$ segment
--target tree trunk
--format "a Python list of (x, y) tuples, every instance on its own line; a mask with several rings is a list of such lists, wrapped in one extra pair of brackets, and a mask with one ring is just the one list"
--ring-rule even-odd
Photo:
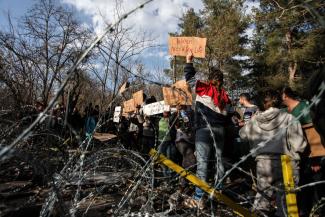
[(289, 85), (291, 88), (294, 83), (296, 73), (297, 69), (297, 62), (293, 62), (291, 63), (290, 63), (288, 68), (289, 74)]

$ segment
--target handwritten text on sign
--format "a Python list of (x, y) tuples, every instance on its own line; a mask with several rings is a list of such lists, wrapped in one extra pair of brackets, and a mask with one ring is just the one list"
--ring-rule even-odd
[(159, 114), (165, 112), (163, 111), (168, 111), (170, 110), (170, 106), (169, 105), (165, 105), (164, 101), (162, 101), (158, 102), (149, 104), (143, 106), (143, 113), (148, 116)]
[(135, 110), (134, 100), (133, 98), (129, 100), (124, 102), (123, 105), (123, 113), (127, 113), (134, 112)]
[(190, 52), (192, 52), (194, 57), (204, 58), (205, 56), (206, 38), (192, 37), (169, 37), (169, 54), (173, 56), (185, 56)]

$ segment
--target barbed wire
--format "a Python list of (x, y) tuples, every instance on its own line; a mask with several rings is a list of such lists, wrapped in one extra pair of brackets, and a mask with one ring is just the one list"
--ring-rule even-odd
[[(110, 55), (110, 59), (114, 61), (114, 63), (118, 65), (120, 67), (126, 72), (130, 74), (136, 78), (138, 78), (149, 83), (154, 84), (160, 86), (171, 86), (168, 84), (163, 83), (156, 81), (154, 81), (150, 79), (144, 77), (133, 72), (125, 66), (120, 62), (115, 59), (115, 58), (111, 56), (113, 55)], [(107, 54), (108, 55), (106, 51), (98, 45), (99, 46), (97, 46), (99, 50)]]
[[(57, 100), (59, 95), (65, 88), (69, 80), (75, 72), (75, 70), (81, 63), (88, 53), (96, 44), (100, 46), (98, 42), (102, 41), (99, 35), (95, 40), (85, 51), (80, 57), (75, 65), (68, 71), (68, 75), (66, 79), (63, 83), (54, 99), (50, 102), (48, 106), (26, 130), (21, 134), (7, 147), (0, 147), (0, 160), (4, 159), (8, 153), (12, 151), (13, 147), (22, 140), (29, 136), (33, 128), (42, 120), (44, 115), (51, 109)], [(70, 176), (72, 177), (78, 174), (78, 190), (85, 174), (83, 170), (85, 155), (93, 138), (93, 133), (91, 136), (86, 138), (85, 140), (80, 143), (81, 151), (79, 162), (77, 162), (73, 172)], [(124, 197), (120, 202), (118, 208), (114, 213), (118, 213), (119, 209), (122, 208), (140, 184), (147, 173), (152, 161), (156, 157), (153, 157), (148, 160), (135, 177), (134, 181), (137, 180), (137, 182), (133, 187), (131, 192), (126, 191)], [(257, 148), (251, 149), (249, 154), (241, 158), (241, 160), (235, 163), (232, 168), (226, 171), (224, 176), (217, 182), (215, 187), (218, 187), (231, 172), (236, 169), (240, 169), (239, 165), (255, 154), (260, 149), (266, 145), (270, 141), (275, 137), (273, 137), (268, 140), (257, 145)], [(55, 199), (56, 189), (62, 188), (63, 182), (66, 182), (67, 180), (62, 179), (70, 169), (69, 166), (78, 154), (76, 154), (72, 157), (71, 157), (59, 174), (58, 182), (54, 184), (53, 192), (54, 198), (50, 194), (49, 198), (51, 203), (55, 203)], [(319, 94), (313, 97), (309, 106), (303, 110), (299, 116), (291, 123), (282, 130), (286, 130), (290, 125), (297, 121), (303, 116), (307, 114), (312, 106), (317, 105), (322, 100), (321, 97), (325, 90), (325, 83), (323, 82), (319, 89)], [(135, 77), (142, 79), (147, 82), (161, 86), (168, 86), (168, 84), (161, 83), (145, 78), (134, 73), (112, 58), (116, 64), (118, 64), (121, 68)], [(114, 32), (113, 26), (125, 19), (134, 12), (154, 0), (151, 0), (144, 3), (135, 9), (124, 15), (122, 17), (117, 23), (108, 27), (102, 37), (108, 33)], [(325, 181), (320, 181), (297, 187), (293, 191), (297, 192), (304, 188), (310, 187), (324, 183)], [(77, 190), (74, 199), (72, 208), (76, 208), (80, 204), (78, 192)], [(95, 129), (97, 129), (105, 123), (100, 119), (96, 125)], [(83, 148), (83, 144), (87, 144), (86, 147)], [(137, 177), (140, 176), (139, 181)], [(87, 195), (90, 197), (94, 195)], [(132, 184), (128, 187), (131, 188)], [(47, 205), (47, 201), (44, 205)], [(212, 130), (211, 135), (213, 136)], [(112, 100), (110, 105), (112, 105)], [(215, 139), (214, 142), (215, 147)]]
[[(118, 213), (118, 212), (131, 197), (132, 195), (141, 183), (144, 176), (148, 171), (150, 163), (151, 160), (155, 158), (150, 158), (142, 169), (142, 170), (139, 171), (140, 177), (136, 182), (135, 181), (137, 179), (137, 175), (136, 178), (135, 177), (134, 181), (135, 184), (130, 192), (127, 190), (124, 195), (125, 199), (123, 201), (123, 197), (119, 204), (117, 210), (116, 209), (114, 213)], [(312, 102), (309, 107), (310, 107), (319, 103), (319, 97), (324, 92), (324, 88), (320, 88), (321, 91), (320, 92), (317, 96), (313, 98)], [(252, 149), (250, 155), (251, 155), (255, 153), (258, 149)], [(240, 167), (235, 165), (232, 169), (237, 169)], [(304, 115), (306, 112), (307, 111), (303, 111), (300, 115)], [(298, 120), (300, 117), (299, 115), (293, 122)], [(264, 147), (259, 144), (258, 148), (259, 147)], [(230, 175), (230, 173), (231, 169), (226, 172), (227, 173), (228, 171)], [(264, 144), (265, 145), (267, 142), (264, 143)], [(132, 185), (128, 186), (131, 187)], [(323, 87), (323, 86), (324, 85), (320, 86)], [(287, 128), (289, 126), (288, 124)], [(225, 176), (227, 176), (226, 173)], [(170, 127), (169, 130), (171, 129)]]
[(270, 138), (265, 141), (263, 141), (256, 145), (256, 147), (250, 150), (250, 153), (242, 157), (241, 160), (234, 164), (234, 165), (231, 169), (227, 170), (224, 176), (220, 179), (219, 183), (223, 182), (226, 177), (239, 165), (245, 161), (250, 157), (256, 154), (256, 152), (262, 148), (274, 138), (281, 135), (285, 133), (288, 127), (297, 122), (299, 122), (299, 119), (303, 117), (304, 116), (309, 114), (310, 108), (318, 104), (322, 99), (322, 95), (324, 94), (325, 90), (325, 82), (322, 82), (319, 88), (319, 93), (316, 95), (311, 99), (311, 103), (305, 108), (302, 111), (298, 116), (294, 118), (292, 122), (288, 123), (288, 125), (280, 129), (274, 136)]
[[(108, 26), (102, 34), (96, 37), (90, 45), (82, 54), (78, 59), (76, 63), (67, 71), (67, 76), (59, 89), (54, 97), (50, 102), (43, 112), (38, 115), (35, 121), (16, 138), (9, 146), (1, 147), (0, 154), (0, 160), (4, 159), (9, 152), (11, 152), (13, 147), (19, 142), (27, 136), (32, 130), (43, 118), (48, 111), (53, 108), (54, 105), (60, 94), (64, 89), (72, 77), (75, 73), (77, 68), (90, 51), (100, 42), (105, 35), (114, 31), (113, 27), (118, 25), (130, 15), (142, 8), (147, 4), (148, 4), (154, 0), (148, 0), (134, 9), (127, 13), (122, 16), (115, 24)], [(62, 187), (63, 182), (62, 178), (53, 183), (53, 188), (54, 190), (45, 201), (40, 214), (42, 216), (48, 216), (51, 212), (51, 208), (53, 207), (57, 193), (56, 193), (55, 189)], [(80, 156), (79, 163), (79, 174), (78, 189), (75, 195), (74, 200), (73, 207), (78, 205), (77, 202), (79, 194), (80, 186), (81, 182), (81, 178), (84, 156), (85, 158), (85, 154), (83, 151)], [(85, 147), (85, 151), (87, 150), (91, 140), (92, 140), (92, 135), (86, 138), (80, 145), (81, 148), (88, 139), (87, 146)], [(62, 175), (73, 158), (71, 157), (65, 167), (61, 170), (60, 174)], [(75, 209), (70, 209), (70, 213), (73, 217), (75, 213)], [(98, 127), (100, 122), (99, 120), (95, 128), (96, 130)]]
[(0, 160), (2, 160), (4, 156), (5, 155), (19, 142), (26, 137), (29, 133), (40, 121), (43, 117), (45, 113), (46, 113), (51, 109), (52, 109), (55, 104), (61, 93), (65, 88), (69, 81), (73, 76), (76, 72), (77, 67), (79, 66), (87, 55), (104, 37), (106, 35), (113, 32), (114, 31), (114, 27), (118, 25), (123, 21), (129, 17), (131, 15), (140, 9), (141, 9), (146, 5), (154, 1), (155, 0), (148, 0), (141, 4), (137, 7), (125, 14), (115, 23), (106, 27), (104, 31), (98, 36), (97, 36), (89, 46), (81, 55), (76, 62), (67, 72), (67, 76), (58, 90), (56, 94), (49, 103), (49, 105), (45, 108), (43, 112), (39, 114), (35, 121), (16, 138), (11, 144), (7, 146), (1, 145), (0, 148)]
[[(161, 153), (161, 149), (160, 148), (165, 141), (172, 128), (175, 124), (177, 120), (177, 118), (176, 117), (165, 134), (160, 144), (155, 144), (158, 150), (155, 154), (155, 155), (150, 157), (149, 159), (143, 167), (139, 172), (136, 177), (135, 176), (134, 182), (136, 183), (132, 189), (131, 188), (132, 185), (130, 185), (130, 186), (120, 201), (118, 205), (116, 210), (114, 212), (116, 215), (119, 211), (130, 198), (137, 188), (141, 183), (145, 173), (149, 170), (150, 163), (154, 161), (159, 154)], [(135, 182), (135, 181), (139, 176), (139, 179)], [(130, 194), (129, 191), (128, 193), (129, 189), (131, 189)]]

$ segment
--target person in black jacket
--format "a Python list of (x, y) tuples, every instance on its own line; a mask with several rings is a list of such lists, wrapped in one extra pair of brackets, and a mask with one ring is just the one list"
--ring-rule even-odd
[[(196, 131), (195, 143), (197, 166), (197, 176), (204, 181), (208, 181), (208, 163), (214, 154), (215, 158), (215, 167), (216, 171), (215, 176), (215, 183), (217, 184), (219, 179), (224, 175), (224, 167), (221, 159), (224, 143), (224, 126), (227, 120), (227, 113), (226, 108), (227, 104), (230, 104), (230, 100), (226, 92), (223, 87), (223, 73), (216, 67), (210, 68), (210, 72), (208, 78), (208, 82), (205, 82), (195, 79), (196, 70), (193, 66), (192, 60), (194, 55), (190, 54), (186, 58), (187, 62), (184, 69), (185, 78), (187, 82), (196, 94), (194, 118), (196, 122), (194, 126)], [(203, 195), (203, 191), (199, 188), (196, 188), (194, 197), (185, 201), (185, 205), (189, 207), (194, 207), (203, 208), (203, 204), (201, 199)], [(220, 185), (215, 187), (220, 188)]]

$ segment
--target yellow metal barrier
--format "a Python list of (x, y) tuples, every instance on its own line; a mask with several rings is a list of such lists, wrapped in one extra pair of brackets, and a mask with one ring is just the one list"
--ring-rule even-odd
[(281, 158), (282, 168), (284, 187), (285, 185), (286, 198), (287, 212), (289, 217), (299, 217), (298, 209), (297, 205), (296, 194), (292, 192), (295, 186), (293, 178), (291, 161), (290, 157), (286, 155), (282, 155)]
[(210, 195), (212, 195), (215, 200), (221, 201), (229, 207), (233, 209), (235, 214), (246, 217), (255, 217), (256, 215), (248, 210), (242, 207), (225, 195), (211, 187), (204, 181), (200, 179), (199, 178), (167, 158), (162, 154), (158, 154), (156, 150), (155, 149), (151, 149), (149, 154), (153, 157), (156, 162), (163, 164), (176, 172), (181, 176), (185, 178), (191, 182), (193, 184), (203, 190)]

